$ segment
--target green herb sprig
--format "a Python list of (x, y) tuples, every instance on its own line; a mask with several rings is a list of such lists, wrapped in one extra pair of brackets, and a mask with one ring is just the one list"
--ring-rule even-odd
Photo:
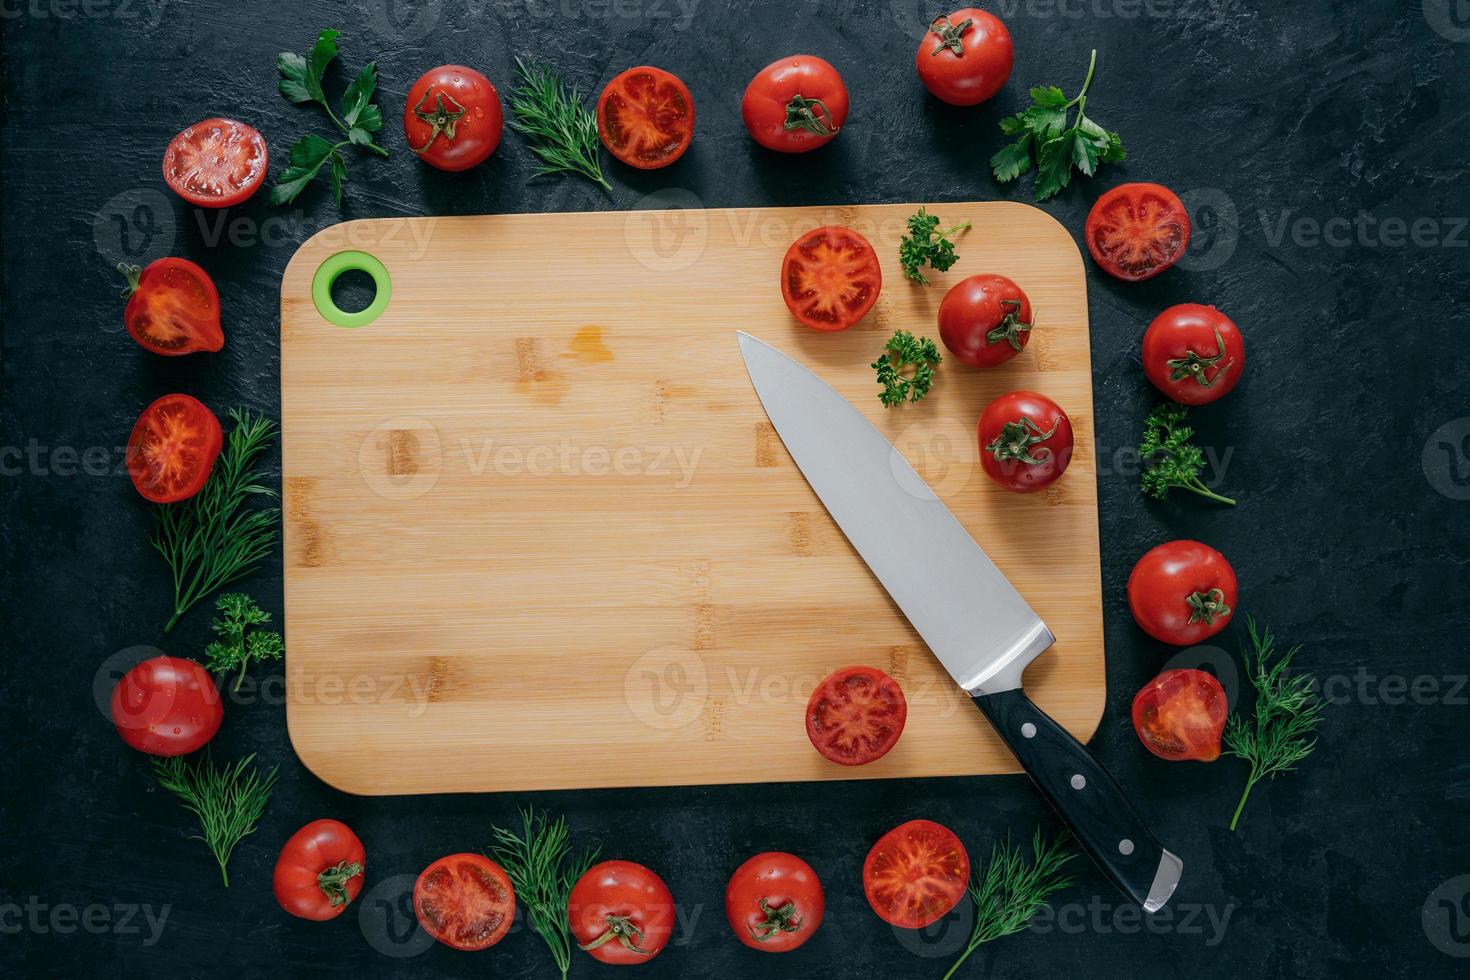
[(1248, 722), (1238, 713), (1230, 717), (1225, 734), (1226, 752), (1250, 763), (1251, 769), (1244, 789), (1229, 826), (1231, 831), (1235, 831), (1252, 788), (1259, 780), (1293, 770), (1316, 746), (1315, 734), (1324, 704), (1314, 690), (1314, 678), (1310, 673), (1289, 674), (1290, 663), (1302, 647), (1296, 645), (1277, 657), (1274, 636), (1269, 626), (1259, 633), (1252, 618), (1246, 617), (1251, 647), (1242, 644), (1242, 657), (1257, 695), (1253, 722)]
[(901, 238), (899, 245), (900, 261), (907, 279), (921, 285), (927, 285), (930, 281), (921, 269), (926, 263), (939, 272), (947, 271), (958, 259), (954, 244), (949, 237), (971, 228), (971, 222), (967, 221), (942, 231), (938, 230), (939, 217), (928, 214), (923, 207), (908, 219), (909, 235)]
[(246, 508), (246, 501), (254, 495), (276, 496), (276, 491), (262, 484), (253, 466), (277, 433), (273, 421), (246, 411), (232, 410), (228, 415), (236, 422), (204, 488), (195, 496), (176, 503), (156, 505), (152, 544), (169, 565), (173, 581), (174, 609), (163, 630), (168, 633), (186, 611), (203, 598), (252, 571), (256, 564), (270, 553), (278, 534), (279, 508)]
[(969, 894), (975, 905), (975, 919), (971, 936), (961, 956), (943, 977), (949, 980), (974, 951), (985, 943), (1021, 931), (1039, 909), (1049, 906), (1047, 896), (1071, 884), (1072, 878), (1061, 873), (1063, 866), (1075, 856), (1065, 836), (1044, 841), (1039, 827), (1033, 836), (1031, 864), (1026, 864), (1021, 848), (1012, 845), (1009, 837), (994, 846), (984, 870), (975, 869), (968, 887)]
[(574, 942), (568, 927), (567, 908), (571, 888), (596, 860), (598, 851), (594, 848), (572, 859), (570, 837), (564, 818), (549, 820), (546, 814), (527, 809), (521, 811), (522, 833), (498, 827), (491, 828), (496, 842), (491, 847), (491, 857), (504, 868), (511, 879), (517, 898), (527, 911), (531, 928), (545, 941), (564, 980), (569, 970)]
[(365, 65), (343, 93), (340, 102), (340, 114), (334, 110), (326, 97), (322, 82), (326, 69), (339, 53), (336, 41), (341, 32), (326, 28), (319, 35), (311, 52), (305, 56), (291, 52), (282, 52), (277, 57), (277, 66), (281, 76), (278, 86), (281, 95), (295, 103), (313, 102), (321, 106), (345, 138), (335, 143), (313, 133), (302, 137), (290, 148), (288, 164), (279, 174), (270, 194), (270, 204), (278, 206), (294, 200), (328, 162), (331, 184), (337, 205), (341, 207), (343, 184), (347, 178), (345, 160), (340, 151), (350, 145), (386, 158), (389, 152), (373, 142), (372, 134), (382, 130), (383, 120), (379, 106), (370, 103), (377, 83), (375, 62)]
[(612, 189), (601, 170), (596, 116), (584, 105), (577, 87), (568, 85), (556, 70), (535, 62), (527, 63), (518, 57), (516, 61), (520, 82), (510, 95), (511, 126), (526, 137), (543, 164), (535, 171), (535, 176), (569, 173), (577, 174), (596, 183), (610, 193)]
[(263, 777), (253, 763), (255, 757), (253, 753), (222, 769), (217, 768), (207, 750), (199, 762), (192, 766), (180, 756), (152, 759), (154, 771), (160, 786), (178, 796), (184, 806), (195, 814), (199, 821), (203, 840), (217, 859), (225, 888), (229, 885), (227, 866), (235, 845), (255, 830), (267, 804), (277, 779), (277, 766), (270, 769)]
[(206, 646), (207, 670), (218, 673), (240, 668), (233, 687), (237, 691), (251, 661), (281, 660), (284, 652), (283, 638), (279, 632), (253, 628), (271, 622), (271, 615), (262, 609), (248, 596), (242, 593), (230, 593), (216, 598), (216, 608), (222, 615), (214, 620), (211, 627), (220, 638)]
[(889, 407), (907, 402), (918, 402), (931, 390), (935, 375), (934, 369), (942, 360), (934, 341), (926, 338), (917, 338), (909, 332), (900, 330), (888, 341), (879, 357), (871, 366), (877, 373), (877, 383), (885, 387), (878, 397), (882, 404)]
[[(1091, 177), (1100, 163), (1123, 161), (1126, 156), (1120, 136), (1105, 129), (1085, 115), (1087, 93), (1094, 78), (1098, 53), (1093, 49), (1085, 81), (1078, 95), (1069, 100), (1057, 86), (1038, 86), (1029, 90), (1033, 105), (1018, 114), (1002, 119), (1000, 125), (1004, 135), (1019, 137), (1015, 142), (997, 152), (990, 161), (995, 179), (1001, 183), (1010, 182), (1031, 169), (1034, 160), (1037, 171), (1034, 189), (1035, 200), (1041, 201), (1053, 196), (1068, 185), (1074, 168)], [(1068, 116), (1075, 107), (1076, 116), (1069, 127)]]
[(1157, 499), (1166, 499), (1170, 488), (1181, 488), (1222, 503), (1235, 506), (1236, 500), (1213, 492), (1198, 476), (1206, 463), (1202, 451), (1190, 442), (1195, 430), (1186, 425), (1187, 411), (1185, 406), (1160, 402), (1145, 419), (1145, 432), (1139, 448), (1140, 456), (1144, 463), (1141, 479), (1142, 491)]

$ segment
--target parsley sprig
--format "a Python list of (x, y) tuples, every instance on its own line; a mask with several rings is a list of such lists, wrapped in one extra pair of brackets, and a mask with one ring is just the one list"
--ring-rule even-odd
[(207, 750), (197, 764), (191, 765), (179, 756), (153, 759), (154, 773), (161, 787), (177, 795), (184, 806), (195, 814), (199, 821), (203, 840), (217, 859), (225, 888), (229, 885), (227, 865), (234, 848), (246, 836), (255, 830), (276, 782), (278, 768), (274, 767), (262, 776), (253, 763), (255, 757), (253, 753), (224, 768), (217, 768)]
[(584, 105), (577, 87), (568, 85), (556, 70), (538, 63), (526, 63), (518, 57), (516, 63), (521, 83), (510, 93), (511, 127), (527, 137), (532, 149), (543, 161), (533, 176), (567, 173), (577, 174), (598, 184), (610, 193), (612, 188), (602, 174), (599, 152), (600, 142), (595, 114)]
[[(1038, 86), (1029, 90), (1033, 105), (1018, 114), (1002, 119), (1001, 128), (1006, 135), (1019, 137), (1015, 142), (996, 153), (990, 161), (995, 179), (1001, 183), (1009, 182), (1031, 169), (1034, 159), (1037, 170), (1034, 192), (1037, 201), (1051, 197), (1068, 185), (1074, 168), (1091, 177), (1100, 163), (1123, 161), (1126, 155), (1119, 134), (1104, 129), (1085, 115), (1087, 93), (1095, 73), (1098, 53), (1093, 49), (1086, 78), (1078, 95), (1069, 100), (1061, 89), (1055, 86)], [(1076, 117), (1069, 127), (1068, 116), (1075, 107)]]
[(927, 285), (930, 281), (921, 269), (926, 262), (937, 271), (943, 272), (952, 267), (958, 258), (954, 244), (949, 237), (970, 228), (971, 222), (967, 221), (943, 231), (938, 230), (939, 217), (928, 214), (923, 207), (908, 219), (909, 235), (901, 238), (899, 245), (900, 261), (907, 279), (921, 285)]
[(311, 52), (305, 56), (291, 52), (281, 52), (277, 58), (277, 67), (282, 77), (278, 83), (279, 93), (294, 103), (314, 102), (322, 107), (331, 120), (346, 138), (335, 143), (315, 134), (303, 135), (290, 149), (288, 166), (280, 172), (270, 194), (270, 204), (279, 205), (293, 201), (327, 163), (336, 203), (341, 206), (343, 184), (346, 179), (346, 162), (340, 151), (351, 145), (386, 158), (388, 151), (372, 142), (372, 134), (382, 129), (383, 121), (379, 107), (370, 102), (377, 83), (376, 63), (368, 62), (342, 94), (339, 115), (327, 100), (322, 82), (326, 69), (339, 53), (336, 41), (341, 32), (326, 28), (319, 35)]
[(569, 970), (574, 941), (569, 931), (567, 909), (571, 888), (596, 860), (597, 850), (593, 848), (572, 859), (569, 832), (564, 819), (549, 820), (546, 814), (529, 809), (521, 811), (522, 833), (499, 827), (492, 828), (495, 841), (490, 850), (492, 856), (505, 870), (511, 879), (517, 898), (527, 912), (531, 928), (545, 941), (564, 980)]
[(1075, 856), (1065, 836), (1044, 841), (1039, 827), (1033, 837), (1031, 864), (1026, 864), (1021, 848), (1012, 845), (1009, 836), (993, 847), (989, 860), (983, 871), (975, 869), (967, 890), (975, 905), (975, 920), (971, 936), (962, 955), (943, 977), (948, 980), (977, 948), (985, 943), (1021, 931), (1039, 909), (1050, 906), (1046, 899), (1049, 895), (1071, 884), (1072, 879), (1060, 873), (1063, 866)]
[(1290, 663), (1302, 647), (1295, 645), (1277, 658), (1274, 635), (1268, 626), (1259, 633), (1252, 618), (1246, 618), (1252, 648), (1242, 647), (1242, 656), (1257, 696), (1253, 723), (1245, 721), (1241, 714), (1231, 715), (1224, 737), (1227, 753), (1250, 762), (1250, 773), (1230, 824), (1231, 832), (1236, 829), (1251, 789), (1259, 780), (1293, 770), (1316, 746), (1315, 734), (1323, 704), (1315, 689), (1312, 674), (1289, 674)]
[(271, 615), (262, 609), (248, 596), (242, 593), (233, 593), (219, 596), (214, 605), (222, 615), (214, 620), (212, 628), (221, 639), (212, 642), (206, 647), (207, 669), (212, 672), (225, 672), (240, 668), (233, 687), (237, 691), (251, 661), (280, 660), (284, 652), (283, 638), (279, 632), (253, 628), (271, 622)]
[(877, 373), (877, 383), (885, 387), (878, 397), (882, 404), (889, 407), (907, 402), (917, 402), (927, 394), (932, 386), (935, 374), (934, 369), (942, 360), (935, 342), (926, 338), (917, 338), (909, 332), (900, 330), (888, 341), (879, 357), (871, 366)]
[(1144, 463), (1141, 479), (1142, 491), (1158, 499), (1165, 499), (1171, 488), (1181, 488), (1232, 506), (1237, 501), (1214, 492), (1198, 477), (1205, 464), (1202, 451), (1190, 442), (1194, 430), (1186, 424), (1187, 410), (1185, 406), (1160, 402), (1150, 413), (1145, 422), (1145, 433), (1139, 451)]

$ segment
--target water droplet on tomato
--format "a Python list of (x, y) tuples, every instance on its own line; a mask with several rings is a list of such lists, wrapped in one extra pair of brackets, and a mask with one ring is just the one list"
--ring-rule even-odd
[(181, 728), (175, 727), (173, 730), (173, 734), (177, 735), (181, 734)]

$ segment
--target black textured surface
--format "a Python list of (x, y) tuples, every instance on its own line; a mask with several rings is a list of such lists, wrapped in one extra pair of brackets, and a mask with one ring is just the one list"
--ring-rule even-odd
[[(1144, 927), (1088, 866), (1058, 900), (1064, 912), (979, 951), (962, 976), (1211, 976), (1448, 975), (1470, 949), (1470, 773), (1465, 758), (1465, 649), (1470, 448), (1465, 376), (1470, 28), (1455, 0), (1289, 3), (1178, 0), (999, 3), (1018, 44), (1012, 83), (991, 105), (956, 111), (928, 99), (912, 74), (914, 42), (933, 8), (915, 0), (810, 3), (614, 0), (217, 3), (20, 0), (4, 5), (3, 229), (3, 722), (5, 762), (0, 944), (6, 964), (69, 975), (98, 970), (201, 976), (222, 967), (320, 974), (553, 976), (544, 948), (522, 925), (494, 951), (469, 956), (364, 933), (358, 907), (329, 925), (294, 921), (274, 906), (268, 880), (278, 844), (307, 819), (330, 814), (349, 821), (368, 845), (371, 888), (360, 908), (402, 940), (408, 920), (383, 899), (437, 855), (478, 847), (525, 802), (566, 813), (579, 837), (662, 871), (685, 916), (676, 944), (640, 972), (644, 977), (938, 977), (948, 965), (958, 929), (926, 938), (892, 932), (869, 913), (857, 880), (866, 847), (896, 822), (923, 815), (954, 827), (978, 859), (998, 836), (1056, 824), (1023, 777), (364, 800), (343, 796), (308, 775), (290, 751), (278, 686), (258, 704), (231, 705), (216, 747), (281, 763), (281, 784), (258, 833), (238, 848), (227, 892), (174, 800), (152, 789), (145, 759), (123, 747), (94, 703), (93, 678), (116, 650), (152, 642), (197, 657), (210, 619), (197, 610), (165, 641), (158, 633), (166, 592), (165, 570), (146, 542), (150, 516), (117, 466), (136, 413), (157, 394), (182, 388), (215, 405), (277, 410), (277, 289), (294, 244), (341, 217), (627, 208), (655, 189), (687, 188), (711, 207), (1027, 197), (1026, 187), (997, 189), (983, 163), (998, 144), (997, 122), (1034, 82), (1076, 86), (1095, 45), (1103, 63), (1088, 109), (1124, 136), (1130, 157), (1044, 206), (1076, 234), (1098, 192), (1125, 179), (1162, 180), (1198, 205), (1196, 249), (1186, 265), (1142, 286), (1114, 283), (1089, 263), (1109, 686), (1108, 710), (1093, 745), (1186, 865), (1172, 916)], [(1146, 755), (1129, 728), (1129, 698), (1171, 655), (1132, 626), (1123, 589), (1132, 560), (1158, 541), (1187, 534), (1219, 546), (1240, 574), (1243, 607), (1305, 647), (1300, 663), (1334, 679), (1320, 747), (1301, 773), (1256, 790), (1240, 833), (1225, 829), (1245, 772), (1239, 761), (1174, 766)], [(613, 198), (571, 178), (527, 183), (532, 157), (514, 133), (486, 165), (460, 176), (426, 170), (406, 151), (397, 120), (406, 88), (425, 67), (452, 60), (478, 66), (506, 92), (515, 53), (547, 57), (592, 91), (629, 64), (654, 63), (681, 73), (697, 98), (700, 130), (687, 158), (665, 172), (641, 175), (610, 163)], [(391, 159), (354, 158), (341, 214), (321, 185), (278, 213), (260, 196), (225, 215), (193, 211), (165, 191), (158, 171), (162, 147), (184, 125), (217, 113), (249, 120), (267, 135), (274, 159), (322, 119), (275, 94), (275, 52), (304, 49), (321, 26), (342, 28), (346, 66), (378, 58)], [(1246, 380), (1220, 404), (1195, 412), (1205, 443), (1230, 453), (1225, 480), (1240, 507), (1141, 499), (1129, 453), (1153, 396), (1136, 364), (1140, 332), (1155, 311), (1180, 300), (1216, 303), (1244, 328), (1250, 359)], [(220, 285), (229, 343), (219, 355), (170, 360), (146, 355), (123, 334), (113, 263), (172, 252), (200, 260)], [(797, 49), (822, 55), (843, 70), (855, 105), (848, 129), (831, 147), (797, 160), (760, 152), (741, 129), (738, 94), (759, 67)], [(827, 923), (798, 954), (766, 959), (733, 941), (722, 918), (725, 876), (752, 852), (773, 847), (803, 854), (827, 882)], [(279, 614), (278, 560), (244, 585)], [(155, 943), (143, 916), (168, 914)], [(579, 955), (574, 976), (598, 972)]]

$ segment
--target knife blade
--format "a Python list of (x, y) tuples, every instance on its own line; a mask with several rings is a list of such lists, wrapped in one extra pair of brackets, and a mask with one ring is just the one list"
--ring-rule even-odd
[(804, 366), (742, 330), (737, 339), (748, 372), (766, 414), (805, 478), (842, 531), (954, 680), (976, 701), (1041, 791), (1114, 885), (1151, 913), (1162, 907), (1177, 886), (1183, 863), (1158, 842), (1111, 775), (1079, 742), (1031, 702), (1022, 689), (1024, 668), (1055, 642), (1052, 632), (896, 448), (851, 403)]

